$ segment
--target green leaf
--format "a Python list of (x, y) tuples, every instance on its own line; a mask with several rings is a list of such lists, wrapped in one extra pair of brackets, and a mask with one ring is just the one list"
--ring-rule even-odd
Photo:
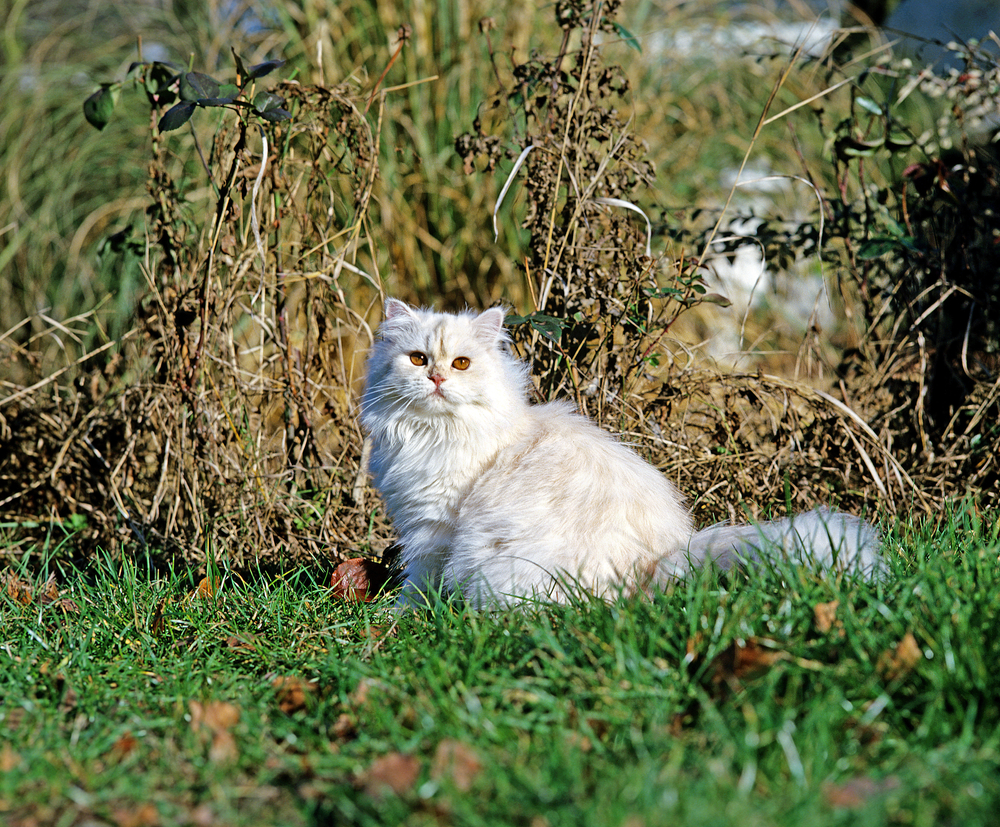
[(248, 71), (248, 79), (256, 79), (264, 76), (284, 65), (286, 61), (282, 59), (275, 59), (256, 64), (250, 67)]
[(857, 157), (871, 157), (883, 144), (883, 140), (869, 141), (863, 141), (849, 137), (844, 137), (839, 139), (835, 143), (835, 150), (839, 156), (844, 158)]
[(143, 73), (143, 85), (148, 99), (152, 106), (157, 106), (171, 103), (176, 97), (173, 86), (177, 82), (179, 75), (170, 64), (153, 61)]
[(624, 40), (629, 47), (640, 53), (642, 52), (642, 50), (638, 40), (633, 34), (620, 24), (614, 21), (612, 25), (617, 34)]
[(884, 237), (878, 238), (870, 239), (862, 243), (858, 250), (857, 256), (860, 260), (867, 261), (875, 259), (892, 252), (896, 251), (900, 245), (899, 240), (892, 238)]
[(161, 118), (158, 124), (158, 129), (162, 132), (174, 130), (185, 124), (191, 117), (194, 111), (197, 107), (197, 103), (193, 101), (182, 101), (169, 109)]
[(732, 305), (732, 302), (726, 297), (718, 293), (706, 293), (701, 296), (701, 301), (707, 303), (716, 305), (720, 307), (726, 308)]
[(888, 150), (893, 151), (900, 151), (910, 148), (914, 143), (913, 139), (906, 135), (901, 133), (892, 133), (886, 138), (885, 145)]
[(291, 113), (280, 107), (275, 107), (258, 113), (260, 117), (269, 122), (279, 122), (292, 119)]
[(120, 84), (103, 84), (102, 88), (87, 98), (83, 105), (84, 116), (89, 123), (99, 130), (103, 130), (109, 121), (114, 110), (120, 90)]
[(248, 74), (242, 59), (235, 50), (231, 46), (231, 52), (233, 56), (239, 78), (242, 84), (248, 80)]
[(252, 103), (255, 111), (262, 114), (266, 111), (278, 108), (284, 106), (285, 101), (283, 97), (274, 93), (267, 91), (261, 91), (254, 96)]
[(569, 324), (567, 320), (547, 315), (538, 312), (534, 312), (524, 316), (513, 314), (507, 316), (505, 321), (506, 325), (517, 325), (526, 324), (545, 337), (556, 342), (560, 340), (562, 332)]
[(863, 109), (872, 114), (877, 115), (883, 114), (883, 110), (873, 99), (862, 96), (856, 99), (857, 104)]
[(205, 74), (196, 72), (188, 72), (181, 78), (180, 91), (181, 99), (185, 101), (197, 101), (205, 99), (215, 99), (220, 97), (220, 84), (211, 77)]

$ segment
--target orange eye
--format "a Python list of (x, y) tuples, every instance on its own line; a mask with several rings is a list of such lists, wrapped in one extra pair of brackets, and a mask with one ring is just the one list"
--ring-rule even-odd
[(409, 354), (409, 358), (412, 364), (416, 366), (423, 366), (427, 364), (427, 357), (424, 353), (415, 351)]
[(452, 366), (456, 369), (462, 371), (466, 370), (471, 364), (470, 359), (466, 357), (458, 357), (453, 361)]

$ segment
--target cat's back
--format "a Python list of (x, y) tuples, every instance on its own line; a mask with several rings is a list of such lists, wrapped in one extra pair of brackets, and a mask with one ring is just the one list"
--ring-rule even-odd
[(465, 578), (483, 575), (494, 594), (524, 594), (543, 592), (552, 586), (553, 572), (561, 572), (598, 592), (620, 581), (634, 569), (683, 548), (691, 532), (691, 521), (679, 492), (664, 476), (632, 450), (561, 401), (531, 407), (530, 424), (521, 437), (505, 447), (474, 484), (460, 508), (452, 571), (456, 586)]

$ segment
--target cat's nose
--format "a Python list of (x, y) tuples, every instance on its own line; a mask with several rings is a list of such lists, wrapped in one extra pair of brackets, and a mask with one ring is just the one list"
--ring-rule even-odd
[(445, 378), (437, 373), (434, 373), (429, 376), (430, 380), (434, 383), (436, 388), (439, 389), (441, 385), (445, 380)]

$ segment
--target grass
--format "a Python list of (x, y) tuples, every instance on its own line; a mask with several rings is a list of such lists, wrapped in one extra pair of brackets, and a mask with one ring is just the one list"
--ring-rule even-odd
[[(748, 577), (708, 573), (652, 600), (593, 601), (498, 614), (477, 613), (455, 603), (393, 619), (383, 603), (345, 603), (306, 570), (288, 578), (242, 577), (224, 569), (215, 594), (205, 594), (188, 574), (145, 571), (130, 560), (105, 557), (86, 570), (8, 572), (0, 604), (0, 820), (5, 824), (544, 824), (991, 824), (1000, 808), (1000, 718), (994, 668), (1000, 658), (997, 526), (982, 525), (971, 510), (957, 508), (940, 527), (898, 525), (888, 540), (893, 572), (881, 585), (825, 579), (779, 566)], [(830, 627), (819, 617), (836, 600)], [(59, 593), (44, 583), (54, 573)], [(31, 599), (17, 585), (33, 584)]]

